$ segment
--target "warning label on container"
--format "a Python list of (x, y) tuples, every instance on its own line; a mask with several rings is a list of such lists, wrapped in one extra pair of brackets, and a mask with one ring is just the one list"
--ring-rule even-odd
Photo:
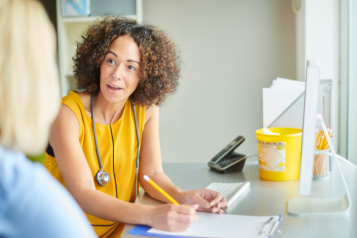
[(280, 172), (284, 172), (285, 170), (286, 147), (286, 142), (269, 142), (257, 141), (258, 150), (259, 164), (259, 168), (264, 170), (271, 171)]

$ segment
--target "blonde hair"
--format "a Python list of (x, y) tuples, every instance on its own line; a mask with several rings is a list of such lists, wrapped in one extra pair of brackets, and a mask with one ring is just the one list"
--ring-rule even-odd
[(0, 142), (1, 146), (12, 149), (22, 151), (26, 154), (31, 155), (35, 155), (45, 148), (45, 144), (48, 138), (49, 127), (58, 112), (60, 104), (60, 100), (58, 83), (58, 74), (55, 57), (56, 47), (56, 40), (54, 30), (42, 6), (38, 1), (30, 0), (0, 0)]

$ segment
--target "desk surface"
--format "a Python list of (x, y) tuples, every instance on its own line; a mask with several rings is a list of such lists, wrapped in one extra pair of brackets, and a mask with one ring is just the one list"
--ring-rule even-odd
[[(187, 163), (163, 164), (164, 172), (169, 176), (173, 183), (184, 190), (188, 190), (206, 187), (210, 182), (240, 182), (249, 181), (251, 186), (225, 213), (231, 214), (248, 215), (258, 215), (265, 216), (281, 214), (283, 219), (280, 228), (282, 234), (277, 234), (273, 237), (305, 238), (331, 237), (341, 237), (346, 238), (353, 237), (357, 237), (357, 191), (356, 187), (357, 174), (357, 170), (344, 162), (340, 161), (341, 166), (348, 185), (352, 200), (352, 207), (350, 212), (344, 215), (332, 216), (323, 216), (304, 218), (299, 218), (293, 217), (287, 214), (287, 203), (289, 199), (297, 197), (302, 197), (298, 194), (299, 180), (283, 182), (276, 182), (261, 180), (259, 177), (258, 162), (248, 160), (244, 167), (243, 172), (238, 172), (227, 174), (220, 174), (210, 170), (208, 166), (204, 163)], [(331, 173), (329, 179), (324, 181), (313, 181), (311, 196), (316, 197), (323, 197), (336, 198), (341, 197), (345, 194), (341, 176), (335, 167)], [(153, 199), (146, 194), (142, 192), (138, 201), (145, 204), (156, 205), (162, 203)], [(121, 238), (125, 238), (144, 237), (142, 236), (133, 236), (129, 235), (128, 231), (136, 226), (131, 225), (126, 225)]]

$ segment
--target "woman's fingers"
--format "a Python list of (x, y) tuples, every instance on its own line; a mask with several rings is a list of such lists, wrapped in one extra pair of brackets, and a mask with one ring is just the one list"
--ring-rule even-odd
[(175, 210), (173, 214), (171, 215), (175, 215), (174, 219), (179, 222), (188, 223), (194, 222), (198, 220), (198, 217), (196, 213), (196, 208), (197, 210), (198, 206), (197, 204), (193, 205), (184, 205), (174, 206)]
[(170, 224), (167, 229), (162, 229), (165, 230), (174, 232), (185, 231), (189, 228), (189, 227), (191, 223), (179, 222), (175, 221), (177, 222), (170, 222)]
[(177, 222), (192, 224), (190, 223), (195, 222), (199, 219), (198, 216), (199, 215), (194, 214), (196, 215), (179, 214), (178, 213), (175, 219)]
[(199, 204), (186, 204), (195, 210), (197, 210), (199, 208)]
[(222, 214), (223, 212), (222, 208), (223, 209), (222, 207), (213, 207), (211, 210), (212, 213), (217, 213)]
[(219, 193), (217, 191), (215, 197), (210, 203), (211, 206), (215, 206), (220, 203), (220, 204), (225, 206), (224, 202), (225, 200), (225, 198)]
[(208, 201), (200, 196), (199, 194), (195, 193), (193, 196), (194, 200), (197, 204), (203, 208), (209, 208), (211, 206), (209, 201)]
[(195, 210), (198, 206), (197, 204), (193, 205), (178, 205), (169, 204), (156, 207), (156, 218), (153, 217), (155, 221), (150, 225), (156, 228), (169, 231), (185, 231), (189, 226), (193, 222), (197, 221), (198, 217)]
[(219, 213), (219, 214), (223, 213), (223, 210), (221, 209), (226, 209), (227, 204), (226, 199), (226, 198), (222, 196), (221, 200), (219, 201), (221, 202), (219, 202), (211, 208), (211, 212), (214, 213)]

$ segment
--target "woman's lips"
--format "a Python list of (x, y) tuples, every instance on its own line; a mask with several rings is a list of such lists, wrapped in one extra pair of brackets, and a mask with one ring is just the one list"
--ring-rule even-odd
[(115, 94), (119, 93), (122, 89), (122, 88), (115, 86), (113, 86), (109, 84), (107, 84), (107, 91), (111, 94)]

